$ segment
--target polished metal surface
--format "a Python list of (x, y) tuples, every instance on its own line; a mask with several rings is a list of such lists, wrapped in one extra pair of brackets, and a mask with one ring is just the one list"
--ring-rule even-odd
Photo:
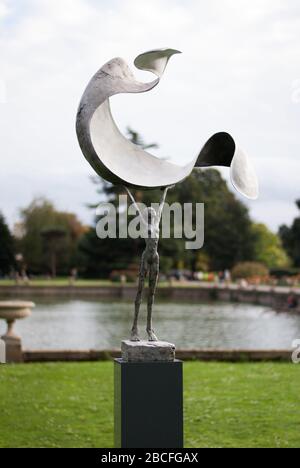
[(154, 81), (147, 83), (138, 82), (124, 60), (120, 58), (113, 59), (103, 66), (92, 78), (84, 93), (79, 106), (76, 125), (77, 134), (80, 146), (84, 155), (97, 174), (101, 177), (115, 184), (144, 190), (162, 188), (173, 185), (183, 180), (190, 175), (194, 168), (217, 166), (230, 166), (232, 183), (238, 191), (248, 198), (255, 200), (258, 196), (258, 184), (255, 172), (247, 156), (238, 146), (232, 137), (227, 133), (217, 133), (205, 144), (198, 157), (194, 158), (189, 164), (183, 166), (158, 158), (126, 139), (119, 130), (112, 116), (110, 107), (109, 98), (114, 95), (122, 93), (142, 93), (150, 90), (157, 86), (170, 58), (179, 51), (172, 49), (160, 49), (147, 52), (138, 56), (134, 63), (137, 68), (154, 73), (157, 77)]

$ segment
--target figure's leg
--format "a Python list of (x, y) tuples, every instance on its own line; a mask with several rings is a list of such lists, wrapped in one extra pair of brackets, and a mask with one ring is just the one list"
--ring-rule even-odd
[(138, 320), (143, 293), (148, 268), (147, 267), (147, 262), (145, 258), (145, 254), (143, 254), (141, 262), (139, 277), (139, 282), (137, 294), (135, 302), (135, 313), (133, 325), (131, 333), (131, 341), (140, 341), (139, 335), (138, 332)]
[(157, 254), (156, 258), (150, 267), (149, 280), (149, 291), (148, 304), (147, 327), (147, 332), (149, 341), (159, 341), (155, 334), (152, 325), (152, 316), (154, 300), (158, 281), (159, 271), (159, 255)]

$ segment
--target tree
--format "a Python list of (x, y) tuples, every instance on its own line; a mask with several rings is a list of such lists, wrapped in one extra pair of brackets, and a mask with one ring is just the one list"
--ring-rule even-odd
[[(78, 244), (79, 240), (86, 230), (74, 213), (70, 213), (57, 211), (52, 203), (44, 198), (38, 198), (33, 200), (29, 206), (21, 211), (21, 217), (24, 230), (24, 237), (20, 240), (19, 245), (29, 271), (34, 274), (49, 273), (55, 274), (55, 269), (60, 274), (69, 274), (71, 268), (78, 266)], [(64, 232), (64, 236), (54, 236), (55, 232)], [(53, 255), (55, 250), (57, 257), (57, 266)]]
[[(175, 190), (170, 193), (170, 200), (173, 201), (177, 200), (182, 204), (190, 202), (195, 203), (203, 202), (205, 206), (205, 242), (204, 247), (201, 252), (209, 257), (209, 270), (220, 270), (231, 269), (236, 263), (244, 261), (253, 260), (254, 256), (254, 237), (251, 228), (252, 224), (247, 207), (237, 199), (233, 193), (229, 190), (226, 182), (222, 177), (219, 171), (214, 169), (207, 169), (209, 170), (194, 171), (190, 177), (177, 186)], [(186, 266), (195, 271), (199, 255), (199, 251), (195, 251), (183, 252), (187, 262)]]
[(0, 276), (9, 274), (12, 269), (13, 269), (15, 265), (15, 261), (14, 242), (13, 238), (2, 214), (0, 212)]
[(255, 260), (258, 262), (263, 264), (270, 269), (284, 268), (289, 267), (290, 261), (285, 251), (282, 246), (279, 236), (270, 231), (264, 224), (253, 224), (252, 228), (255, 238)]
[(57, 227), (49, 227), (42, 230), (41, 234), (45, 242), (45, 247), (49, 254), (49, 260), (51, 275), (55, 279), (57, 272), (57, 255), (62, 254), (65, 246), (64, 241), (67, 235), (67, 231), (63, 228)]
[(130, 141), (135, 144), (139, 146), (145, 150), (148, 149), (155, 149), (159, 147), (156, 143), (147, 144), (143, 139), (140, 134), (129, 127), (127, 127), (126, 131)]
[[(279, 230), (279, 235), (282, 241), (283, 246), (292, 260), (294, 267), (300, 267), (300, 217), (297, 217), (293, 222), (291, 226), (282, 225)], [(297, 200), (296, 203), (297, 206), (300, 210), (300, 200)]]
[[(167, 201), (171, 204), (175, 202), (184, 203), (198, 203), (203, 202), (205, 206), (205, 247), (201, 250), (189, 251), (185, 250), (185, 239), (160, 239), (161, 270), (166, 272), (171, 268), (184, 267), (195, 271), (200, 266), (205, 265), (208, 269), (217, 270), (231, 269), (232, 266), (239, 262), (255, 260), (255, 237), (252, 230), (252, 224), (247, 207), (239, 201), (229, 189), (219, 171), (212, 169), (194, 171), (191, 176), (169, 192)], [(144, 240), (120, 239), (109, 239), (101, 240), (97, 238), (94, 227), (82, 238), (80, 249), (84, 256), (86, 268), (86, 275), (106, 276), (114, 269), (124, 269), (133, 263), (138, 263), (144, 244)], [(118, 206), (118, 195), (126, 193), (123, 187), (117, 187), (99, 178), (94, 178), (98, 193), (101, 197)], [(149, 205), (158, 201), (161, 195), (161, 191), (133, 191), (134, 196), (137, 201)], [(135, 132), (130, 130), (131, 139), (135, 142), (139, 142), (144, 148), (154, 145), (146, 145), (140, 136)], [(195, 212), (192, 223), (195, 224)]]

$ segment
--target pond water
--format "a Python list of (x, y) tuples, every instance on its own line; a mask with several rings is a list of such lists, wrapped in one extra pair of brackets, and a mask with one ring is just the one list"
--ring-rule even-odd
[[(206, 304), (161, 302), (156, 304), (154, 314), (154, 323), (157, 334), (160, 339), (174, 342), (178, 348), (222, 348), (267, 349), (278, 348), (290, 349), (293, 341), (300, 338), (300, 316), (286, 313), (278, 313), (265, 307), (244, 304), (214, 303)], [(16, 332), (22, 337), (24, 349), (99, 349), (119, 347), (121, 340), (128, 337), (133, 317), (133, 304), (125, 302), (108, 302), (96, 300), (56, 300), (35, 299), (36, 306), (31, 317), (23, 321), (18, 321), (15, 327)], [(141, 337), (145, 337), (145, 323), (146, 311), (144, 307), (141, 312), (141, 322), (140, 327)], [(5, 331), (5, 323), (0, 320), (0, 335)]]

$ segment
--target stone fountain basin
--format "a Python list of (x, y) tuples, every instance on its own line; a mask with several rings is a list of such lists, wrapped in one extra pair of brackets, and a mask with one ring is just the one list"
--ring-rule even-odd
[(31, 302), (15, 301), (0, 301), (0, 318), (8, 321), (13, 320), (23, 319), (31, 315), (31, 309), (35, 307), (35, 304)]

